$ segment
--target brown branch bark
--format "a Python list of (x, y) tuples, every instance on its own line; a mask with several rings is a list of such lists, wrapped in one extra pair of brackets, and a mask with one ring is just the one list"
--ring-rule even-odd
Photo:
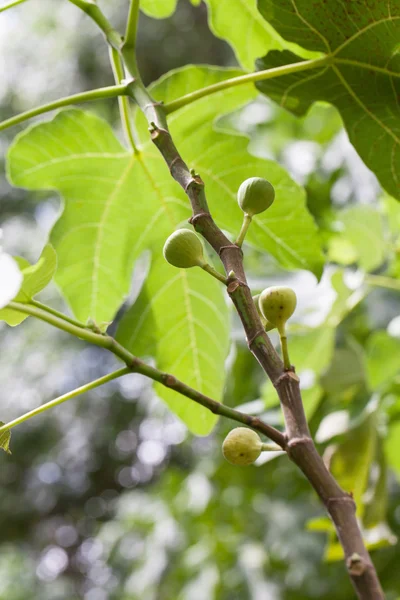
[(301, 399), (299, 380), (294, 370), (285, 371), (283, 364), (265, 332), (254, 304), (244, 271), (241, 249), (230, 241), (214, 222), (208, 208), (202, 179), (188, 168), (175, 146), (168, 129), (162, 106), (152, 100), (139, 80), (130, 85), (130, 93), (148, 119), (152, 140), (164, 158), (172, 176), (185, 191), (191, 203), (193, 214), (190, 220), (193, 226), (211, 245), (220, 257), (225, 269), (231, 280), (227, 289), (242, 322), (249, 348), (271, 380), (277, 391), (284, 415), (286, 430), (286, 450), (289, 457), (303, 472), (324, 504), (336, 528), (337, 534), (344, 551), (346, 567), (358, 597), (362, 600), (382, 600), (384, 596), (375, 568), (365, 547), (356, 516), (355, 504), (350, 494), (341, 488), (326, 467), (311, 438)]

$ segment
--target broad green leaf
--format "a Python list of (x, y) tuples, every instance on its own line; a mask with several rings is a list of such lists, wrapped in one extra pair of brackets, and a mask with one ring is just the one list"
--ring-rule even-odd
[[(11, 454), (9, 447), (11, 436), (11, 432), (8, 428), (7, 430), (0, 432), (0, 449), (1, 449), (6, 452), (6, 453)], [(6, 425), (5, 424), (5, 423), (1, 421), (0, 422), (0, 426)]]
[[(18, 264), (23, 276), (23, 281), (20, 289), (13, 301), (23, 303), (27, 303), (38, 293), (47, 286), (53, 277), (57, 264), (57, 258), (53, 247), (49, 244), (45, 246), (37, 263), (33, 265), (21, 257), (14, 258)], [(0, 320), (3, 320), (12, 326), (16, 326), (26, 319), (28, 315), (6, 308), (0, 310)]]
[(385, 258), (386, 249), (381, 214), (377, 209), (369, 206), (357, 206), (342, 211), (337, 214), (337, 220), (340, 224), (340, 233), (329, 241), (329, 258), (333, 261), (343, 264), (349, 264), (357, 262), (360, 267), (366, 271), (372, 271), (381, 265)]
[[(121, 146), (107, 123), (92, 114), (74, 110), (60, 112), (53, 121), (31, 127), (17, 138), (9, 152), (9, 177), (14, 184), (32, 189), (57, 189), (64, 199), (65, 209), (50, 235), (58, 256), (57, 282), (78, 319), (84, 322), (90, 318), (98, 323), (111, 321), (129, 290), (132, 267), (137, 256), (157, 242), (160, 250), (163, 242), (175, 227), (191, 215), (186, 195), (171, 177), (163, 159), (149, 140), (147, 125), (139, 114), (138, 119), (142, 148), (140, 155), (132, 155)], [(246, 85), (216, 95), (211, 103), (208, 98), (199, 101), (189, 110), (184, 108), (172, 114), (169, 119), (174, 139), (183, 156), (205, 179), (212, 212), (219, 225), (234, 235), (239, 231), (242, 215), (236, 203), (235, 195), (241, 181), (249, 176), (266, 175), (276, 187), (277, 199), (267, 215), (256, 218), (248, 241), (262, 250), (270, 252), (284, 267), (309, 269), (319, 275), (323, 261), (316, 227), (305, 206), (304, 191), (275, 163), (251, 157), (247, 151), (247, 139), (213, 130), (212, 123), (222, 107), (229, 112), (251, 100), (256, 92), (252, 86)], [(189, 91), (238, 74), (235, 70), (190, 67), (173, 73), (162, 79), (153, 89), (155, 96), (169, 101)]]
[(396, 473), (398, 479), (400, 480), (400, 421), (396, 421), (390, 425), (387, 437), (385, 443), (385, 452), (388, 466), (390, 466)]
[[(178, 269), (167, 264), (162, 256), (157, 256), (154, 260), (147, 278), (138, 299), (122, 320), (117, 333), (117, 339), (137, 356), (157, 356), (157, 367), (178, 377), (197, 390), (220, 401), (224, 385), (224, 365), (229, 345), (229, 314), (220, 283), (198, 268)], [(156, 388), (157, 392), (174, 412), (183, 420), (192, 432), (201, 435), (209, 433), (216, 421), (217, 417), (200, 405), (157, 383)]]
[[(350, 140), (367, 166), (375, 172), (381, 183), (393, 196), (400, 198), (400, 170), (399, 133), (400, 117), (398, 99), (400, 92), (400, 61), (398, 51), (400, 32), (400, 2), (370, 1), (367, 6), (362, 2), (341, 3), (336, 0), (299, 0), (295, 3), (291, 0), (258, 0), (259, 10), (268, 22), (287, 40), (298, 44), (309, 50), (323, 52), (330, 58), (330, 62), (317, 68), (257, 83), (260, 90), (289, 110), (302, 115), (315, 100), (324, 100), (336, 105), (340, 112), (349, 136)], [(300, 55), (287, 51), (273, 51), (257, 62), (258, 69), (266, 69), (301, 61)]]
[(400, 368), (399, 358), (400, 354), (400, 340), (390, 336), (384, 331), (376, 331), (369, 337), (366, 349), (366, 364), (368, 380), (371, 389), (375, 389), (384, 383), (389, 384), (393, 377), (399, 372)]
[(165, 18), (170, 16), (174, 13), (176, 6), (178, 0), (141, 0), (140, 5), (141, 10), (146, 14), (151, 17), (156, 18)]

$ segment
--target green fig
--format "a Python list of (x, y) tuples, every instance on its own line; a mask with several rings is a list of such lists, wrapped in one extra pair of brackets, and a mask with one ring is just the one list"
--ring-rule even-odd
[(297, 302), (296, 294), (291, 288), (282, 286), (267, 287), (260, 295), (259, 300), (259, 305), (261, 312), (265, 319), (278, 328), (279, 332), (283, 333), (287, 320), (293, 315)]
[(179, 229), (169, 236), (165, 243), (163, 250), (164, 256), (168, 263), (179, 268), (189, 268), (197, 266), (204, 268), (207, 263), (204, 256), (204, 252), (202, 243), (198, 236), (193, 231), (186, 229)]
[(239, 427), (234, 429), (228, 434), (223, 443), (222, 450), (225, 459), (232, 464), (237, 465), (248, 465), (253, 463), (259, 456), (263, 448), (263, 444), (260, 438), (256, 432), (250, 429), (243, 427)]
[(275, 190), (271, 183), (265, 179), (257, 177), (246, 179), (240, 186), (237, 195), (238, 202), (243, 212), (251, 217), (264, 211), (270, 207), (274, 200), (275, 196)]

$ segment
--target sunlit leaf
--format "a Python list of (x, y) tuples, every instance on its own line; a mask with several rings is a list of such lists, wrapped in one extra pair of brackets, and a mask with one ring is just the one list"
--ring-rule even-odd
[[(351, 141), (367, 166), (375, 172), (383, 186), (395, 197), (400, 198), (400, 168), (399, 135), (400, 115), (398, 101), (400, 90), (400, 62), (398, 52), (398, 42), (400, 35), (400, 3), (370, 2), (367, 8), (363, 2), (340, 3), (335, 0), (299, 0), (295, 3), (290, 0), (258, 0), (258, 6), (265, 19), (287, 40), (298, 44), (309, 50), (320, 51), (330, 56), (330, 62), (318, 68), (259, 82), (256, 87), (287, 109), (302, 115), (315, 100), (324, 100), (335, 104), (340, 112)], [(301, 61), (300, 56), (288, 51), (273, 51), (257, 62), (258, 69), (266, 69)]]

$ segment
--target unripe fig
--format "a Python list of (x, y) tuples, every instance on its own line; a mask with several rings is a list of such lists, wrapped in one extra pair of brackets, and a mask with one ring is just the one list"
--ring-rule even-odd
[(222, 446), (222, 451), (226, 460), (232, 464), (237, 465), (248, 465), (253, 463), (259, 456), (262, 450), (263, 446), (260, 438), (256, 432), (250, 429), (243, 427), (239, 427), (232, 430), (225, 439)]
[(280, 333), (284, 330), (285, 323), (292, 315), (296, 307), (297, 301), (296, 294), (291, 288), (282, 286), (267, 287), (260, 295), (259, 300), (259, 306), (262, 314), (270, 323), (277, 327)]
[(179, 268), (189, 268), (197, 266), (202, 267), (207, 264), (204, 255), (203, 246), (198, 236), (193, 231), (186, 229), (179, 229), (169, 236), (164, 245), (163, 252), (165, 259), (172, 265)]
[(240, 186), (237, 195), (238, 202), (243, 212), (251, 217), (264, 211), (270, 207), (274, 200), (275, 196), (275, 190), (271, 183), (265, 179), (257, 177), (246, 179)]

